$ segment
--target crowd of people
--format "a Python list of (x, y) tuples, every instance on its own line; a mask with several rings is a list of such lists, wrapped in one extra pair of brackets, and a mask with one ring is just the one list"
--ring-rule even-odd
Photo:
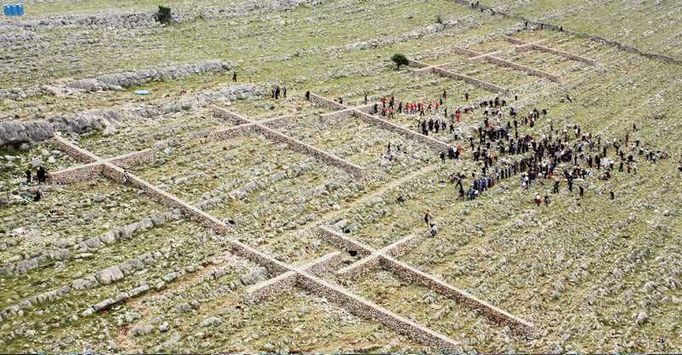
[[(602, 136), (584, 132), (581, 126), (576, 123), (556, 128), (551, 120), (547, 120), (548, 110), (543, 108), (535, 108), (522, 115), (503, 98), (497, 97), (469, 105), (469, 94), (465, 93), (464, 98), (467, 104), (459, 106), (446, 105), (447, 91), (435, 100), (406, 102), (399, 101), (393, 96), (380, 98), (373, 106), (374, 114), (380, 114), (390, 120), (397, 113), (416, 116), (417, 124), (416, 131), (426, 136), (443, 132), (454, 132), (461, 123), (464, 115), (480, 112), (480, 122), (473, 122), (469, 118), (467, 127), (474, 127), (467, 139), (453, 135), (452, 139), (461, 143), (454, 142), (447, 150), (439, 153), (441, 162), (462, 159), (464, 145), (468, 145), (472, 159), (481, 171), (473, 171), (470, 177), (461, 172), (450, 174), (450, 182), (456, 185), (460, 199), (474, 200), (503, 180), (516, 177), (523, 192), (537, 185), (544, 186), (548, 181), (552, 192), (542, 193), (537, 189), (531, 200), (536, 206), (549, 205), (552, 201), (549, 195), (561, 193), (562, 187), (582, 198), (585, 194), (584, 181), (589, 178), (609, 180), (617, 173), (636, 174), (638, 157), (650, 162), (656, 162), (668, 158), (668, 152), (644, 147), (640, 140), (631, 139), (638, 130), (635, 124), (622, 139), (606, 140)], [(437, 232), (437, 228), (428, 212), (424, 219), (433, 236)], [(543, 129), (532, 129), (542, 121), (547, 121)], [(571, 103), (575, 100), (566, 94), (562, 102)], [(616, 199), (615, 191), (608, 191), (608, 198)], [(682, 157), (678, 169), (682, 174)], [(528, 133), (523, 133), (523, 127), (527, 127)], [(518, 101), (518, 96), (514, 96), (513, 100)]]

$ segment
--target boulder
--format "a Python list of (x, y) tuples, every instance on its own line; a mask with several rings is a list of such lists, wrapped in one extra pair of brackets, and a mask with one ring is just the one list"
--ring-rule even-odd
[(641, 326), (647, 322), (649, 318), (649, 317), (646, 311), (640, 311), (637, 316), (636, 319), (636, 321), (637, 325)]
[(122, 279), (124, 275), (117, 265), (97, 272), (95, 276), (97, 280), (100, 284), (107, 285)]
[(51, 138), (54, 134), (54, 128), (49, 122), (43, 121), (27, 121), (9, 120), (9, 121), (0, 121), (0, 147), (11, 145), (19, 145), (23, 143), (38, 142)]
[(218, 326), (222, 324), (222, 319), (218, 317), (210, 317), (203, 320), (200, 325), (203, 327), (213, 327)]

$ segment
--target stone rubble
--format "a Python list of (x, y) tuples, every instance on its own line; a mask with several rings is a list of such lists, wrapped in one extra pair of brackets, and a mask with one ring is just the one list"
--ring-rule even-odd
[(11, 145), (19, 145), (25, 143), (37, 143), (53, 137), (56, 132), (81, 134), (99, 129), (104, 129), (122, 120), (137, 120), (157, 117), (178, 112), (186, 111), (188, 107), (200, 108), (215, 103), (221, 103), (252, 98), (262, 95), (262, 89), (256, 86), (248, 84), (225, 86), (217, 89), (200, 92), (195, 96), (184, 98), (177, 102), (161, 102), (142, 105), (129, 105), (114, 109), (94, 110), (68, 115), (54, 115), (42, 120), (23, 121), (19, 120), (0, 120), (0, 147)]

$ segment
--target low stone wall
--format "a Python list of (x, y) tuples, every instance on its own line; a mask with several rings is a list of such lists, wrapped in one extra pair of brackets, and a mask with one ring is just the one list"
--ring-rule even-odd
[(92, 163), (75, 167), (53, 173), (49, 173), (48, 177), (48, 181), (53, 184), (58, 184), (63, 185), (92, 180), (101, 174), (102, 170), (102, 165), (99, 163)]
[(344, 105), (317, 95), (313, 93), (310, 93), (310, 97), (309, 101), (314, 104), (320, 107), (326, 108), (332, 110), (344, 110), (348, 108)]
[(253, 248), (237, 240), (229, 240), (230, 246), (230, 251), (235, 255), (243, 257), (257, 264), (265, 267), (271, 274), (276, 275), (291, 271), (290, 267), (284, 263)]
[(309, 272), (315, 275), (317, 275), (333, 270), (337, 269), (340, 264), (343, 260), (344, 254), (338, 251), (334, 251), (324, 255), (318, 259), (307, 265), (302, 269), (306, 272)]
[[(177, 208), (188, 217), (211, 229), (218, 234), (223, 235), (228, 234), (231, 229), (227, 224), (168, 193), (150, 184), (138, 177), (132, 174), (128, 174), (126, 179), (124, 170), (107, 162), (103, 166), (102, 174), (122, 184), (128, 184), (140, 189), (146, 194), (156, 200), (160, 203), (172, 208)], [(256, 250), (238, 241), (230, 240), (230, 246), (233, 253), (246, 258), (258, 264), (266, 267), (271, 273), (278, 274), (289, 270), (286, 264), (280, 262), (275, 259)]]
[(56, 136), (53, 138), (53, 142), (57, 147), (68, 155), (84, 163), (89, 163), (96, 162), (100, 159), (93, 154), (83, 149), (78, 147), (66, 139), (60, 136)]
[(454, 53), (465, 56), (470, 57), (474, 57), (479, 56), (485, 54), (483, 53), (482, 53), (464, 48), (463, 47), (453, 46), (451, 50)]
[(434, 72), (435, 67), (426, 67), (424, 68), (416, 69), (412, 72), (418, 75), (422, 76), (430, 74), (433, 74)]
[(257, 123), (268, 127), (269, 128), (280, 128), (286, 125), (287, 120), (294, 118), (296, 117), (292, 115), (285, 115), (283, 116), (275, 117), (261, 120), (257, 121)]
[(514, 47), (514, 51), (518, 53), (521, 53), (530, 51), (534, 50), (533, 45), (529, 43), (527, 44), (519, 45)]
[(132, 152), (122, 156), (114, 158), (107, 160), (111, 163), (124, 168), (145, 164), (153, 161), (154, 155), (154, 149), (146, 149), (140, 151)]
[(333, 245), (338, 248), (349, 252), (352, 251), (356, 252), (361, 255), (366, 256), (371, 254), (374, 250), (369, 247), (355, 241), (337, 232), (331, 230), (326, 227), (320, 227), (317, 232), (317, 235), (322, 239)]
[(312, 93), (310, 93), (311, 101), (318, 106), (327, 107), (334, 107), (339, 110), (344, 110), (351, 109), (353, 116), (364, 120), (370, 123), (378, 125), (384, 129), (396, 132), (415, 139), (427, 144), (431, 148), (439, 152), (449, 148), (448, 144), (403, 127), (394, 124), (390, 122), (354, 108), (347, 107)]
[(298, 274), (293, 271), (288, 271), (278, 276), (251, 287), (252, 288), (247, 289), (244, 298), (249, 304), (255, 304), (289, 291), (295, 288), (298, 280)]
[(224, 118), (230, 120), (230, 122), (236, 125), (248, 124), (252, 122), (236, 113), (230, 111), (213, 105), (213, 111), (214, 117), (220, 118)]
[(127, 173), (122, 169), (111, 164), (104, 164), (102, 173), (113, 180), (125, 185), (130, 185), (140, 189), (146, 194), (159, 202), (171, 208), (178, 208), (189, 217), (210, 228), (219, 234), (224, 235), (231, 229), (226, 224), (190, 205), (170, 194), (150, 184), (138, 177), (132, 174)]
[(519, 52), (526, 52), (532, 50), (537, 50), (543, 52), (555, 54), (563, 57), (592, 65), (596, 65), (598, 62), (593, 59), (588, 58), (571, 53), (565, 52), (561, 50), (548, 47), (542, 45), (537, 42), (531, 43), (520, 40), (520, 39), (505, 35), (501, 38), (503, 38), (512, 43), (517, 45), (514, 49), (514, 51)]
[[(502, 11), (497, 11), (488, 6), (479, 4), (475, 9), (478, 10), (487, 10), (501, 16), (523, 22), (527, 22), (529, 25), (538, 27), (541, 25), (546, 30), (551, 30), (582, 38), (586, 38), (593, 41), (604, 44), (616, 47), (620, 50), (643, 56), (647, 58), (673, 64), (682, 65), (682, 60), (661, 54), (649, 52), (645, 52), (633, 46), (625, 44), (599, 36), (584, 32), (578, 31), (573, 31), (558, 25), (534, 21), (519, 15), (512, 14)], [(470, 0), (452, 0), (456, 3), (471, 8)]]
[(381, 266), (381, 259), (385, 256), (398, 257), (410, 251), (421, 239), (414, 235), (410, 235), (395, 242), (379, 250), (375, 251), (369, 256), (358, 261), (338, 271), (340, 275), (358, 276), (371, 270)]
[[(312, 156), (330, 165), (335, 166), (347, 171), (355, 176), (361, 176), (364, 169), (356, 165), (341, 158), (332, 155), (300, 141), (273, 130), (255, 121), (249, 120), (240, 115), (216, 106), (214, 106), (214, 112), (221, 117), (226, 117), (238, 122), (242, 123), (244, 127), (248, 127), (253, 130), (263, 135), (269, 139), (287, 144), (289, 148), (295, 151)], [(231, 132), (222, 134), (230, 136), (236, 133)], [(234, 129), (239, 129), (243, 126), (238, 126)]]
[(344, 109), (346, 110), (342, 110), (329, 113), (321, 114), (320, 117), (320, 122), (334, 121), (352, 116), (353, 112), (351, 109)]
[(330, 165), (339, 167), (355, 176), (362, 176), (363, 168), (356, 165), (345, 160), (320, 150), (312, 146), (260, 125), (256, 125), (254, 130), (270, 139), (287, 144), (290, 149), (308, 155), (312, 156), (319, 160), (321, 160)]
[(539, 70), (515, 63), (496, 57), (492, 56), (486, 56), (482, 58), (491, 63), (501, 66), (511, 68), (517, 70), (526, 72), (533, 75), (546, 78), (552, 81), (556, 82), (560, 81), (560, 76), (552, 74)]
[(422, 285), (436, 292), (459, 302), (479, 311), (487, 317), (499, 324), (511, 326), (509, 327), (518, 333), (531, 334), (533, 330), (533, 325), (512, 315), (507, 312), (477, 298), (461, 290), (455, 288), (433, 277), (391, 257), (382, 257), (382, 263), (383, 267), (395, 273), (405, 280)]
[(411, 59), (410, 59), (408, 64), (410, 67), (417, 68), (424, 68), (429, 67), (431, 66), (427, 64), (422, 62)]
[(398, 133), (417, 140), (427, 145), (436, 152), (440, 152), (449, 148), (448, 144), (431, 137), (423, 135), (415, 131), (403, 127), (383, 119), (363, 112), (358, 110), (354, 110), (354, 116), (356, 117), (377, 125), (384, 129)]
[(507, 35), (503, 35), (502, 37), (509, 42), (513, 44), (520, 45), (529, 45), (530, 43)]
[(438, 74), (442, 76), (464, 81), (468, 83), (479, 87), (492, 92), (500, 92), (504, 93), (509, 91), (508, 89), (468, 76), (440, 68), (434, 67), (431, 72)]
[[(299, 272), (291, 270), (254, 286), (247, 290), (245, 298), (249, 303), (257, 303), (282, 293), (287, 292), (296, 287), (298, 282)], [(302, 267), (301, 270), (304, 272), (309, 272), (315, 275), (320, 274), (328, 270), (335, 269), (342, 261), (343, 254), (337, 251), (327, 254), (309, 264)]]
[(410, 235), (390, 245), (383, 249), (382, 254), (389, 256), (396, 257), (396, 258), (410, 252), (422, 239), (414, 235)]
[(210, 140), (227, 140), (246, 135), (250, 133), (254, 132), (254, 125), (250, 124), (243, 125), (216, 130), (210, 132), (206, 134), (206, 138)]
[(404, 318), (366, 300), (351, 294), (339, 287), (329, 283), (312, 275), (304, 274), (299, 275), (299, 286), (319, 296), (323, 297), (332, 302), (340, 305), (352, 313), (365, 318), (377, 321), (402, 334), (407, 335), (420, 342), (440, 350), (460, 351), (461, 347), (459, 343), (445, 336), (435, 332), (408, 319)]
[(368, 114), (372, 113), (374, 106), (375, 105), (371, 103), (370, 104), (362, 105), (354, 108), (357, 110)]
[(373, 254), (369, 256), (358, 261), (339, 270), (338, 270), (337, 274), (345, 276), (358, 277), (364, 276), (369, 271), (377, 268), (381, 265), (380, 254)]
[(530, 44), (529, 46), (533, 49), (545, 52), (559, 55), (569, 59), (584, 62), (591, 65), (596, 65), (597, 62), (595, 60), (577, 55), (548, 47), (536, 44)]

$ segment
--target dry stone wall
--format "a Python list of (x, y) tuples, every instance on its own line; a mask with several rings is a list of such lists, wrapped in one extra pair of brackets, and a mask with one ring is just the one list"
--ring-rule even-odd
[(433, 72), (442, 76), (464, 81), (465, 82), (482, 88), (489, 91), (496, 92), (508, 92), (509, 90), (505, 88), (465, 75), (457, 73), (437, 67), (433, 67)]
[(92, 163), (84, 165), (60, 171), (53, 173), (49, 173), (49, 182), (53, 184), (69, 184), (86, 181), (94, 179), (102, 173), (102, 165), (99, 163)]
[(546, 78), (552, 81), (556, 82), (560, 81), (560, 76), (552, 74), (536, 69), (515, 63), (490, 55), (480, 57), (484, 60), (497, 65), (521, 71), (537, 76)]
[(255, 285), (246, 291), (245, 300), (249, 303), (254, 304), (262, 302), (273, 297), (289, 291), (295, 288), (297, 283), (298, 274), (293, 271), (289, 271), (268, 280), (260, 284)]
[(132, 152), (122, 156), (114, 158), (107, 160), (111, 163), (124, 168), (143, 164), (148, 163), (152, 161), (154, 157), (154, 149), (145, 149), (145, 150), (134, 152)]
[[(591, 65), (596, 65), (597, 62), (595, 60), (577, 55), (540, 45), (531, 43), (532, 44), (527, 44), (530, 48), (544, 52), (555, 54), (559, 55), (572, 60), (584, 62)], [(518, 50), (521, 47), (517, 47)]]
[(317, 106), (331, 110), (337, 111), (338, 110), (345, 110), (349, 108), (344, 105), (336, 102), (325, 98), (320, 96), (313, 93), (310, 93), (309, 101)]
[(443, 350), (458, 350), (460, 346), (457, 342), (418, 324), (408, 319), (404, 318), (368, 301), (352, 295), (346, 292), (342, 289), (312, 275), (302, 274), (299, 278), (299, 285), (308, 291), (323, 297), (337, 304), (341, 305), (352, 313), (365, 318), (377, 320), (402, 334), (407, 335), (423, 343), (437, 348)]
[(383, 256), (382, 263), (385, 269), (390, 270), (409, 282), (420, 284), (436, 292), (453, 299), (472, 308), (480, 311), (486, 316), (499, 324), (508, 325), (514, 330), (520, 333), (529, 334), (533, 333), (533, 326), (529, 323), (520, 319), (465, 292), (457, 289), (429, 275), (393, 258)]
[(289, 148), (300, 153), (312, 156), (330, 165), (338, 167), (348, 172), (357, 177), (363, 176), (363, 168), (360, 167), (343, 159), (334, 156), (312, 146), (280, 133), (266, 128), (260, 125), (256, 125), (255, 130), (259, 133), (269, 138), (269, 139), (287, 144)]
[[(290, 137), (266, 127), (255, 121), (249, 120), (238, 114), (218, 107), (214, 107), (214, 112), (221, 117), (227, 118), (238, 124), (242, 124), (248, 127), (252, 130), (274, 141), (285, 143), (292, 150), (308, 155), (312, 156), (330, 165), (338, 167), (347, 171), (355, 176), (361, 176), (363, 172), (362, 168), (341, 158), (332, 155), (316, 148), (310, 145)], [(227, 134), (228, 138), (231, 135)]]

